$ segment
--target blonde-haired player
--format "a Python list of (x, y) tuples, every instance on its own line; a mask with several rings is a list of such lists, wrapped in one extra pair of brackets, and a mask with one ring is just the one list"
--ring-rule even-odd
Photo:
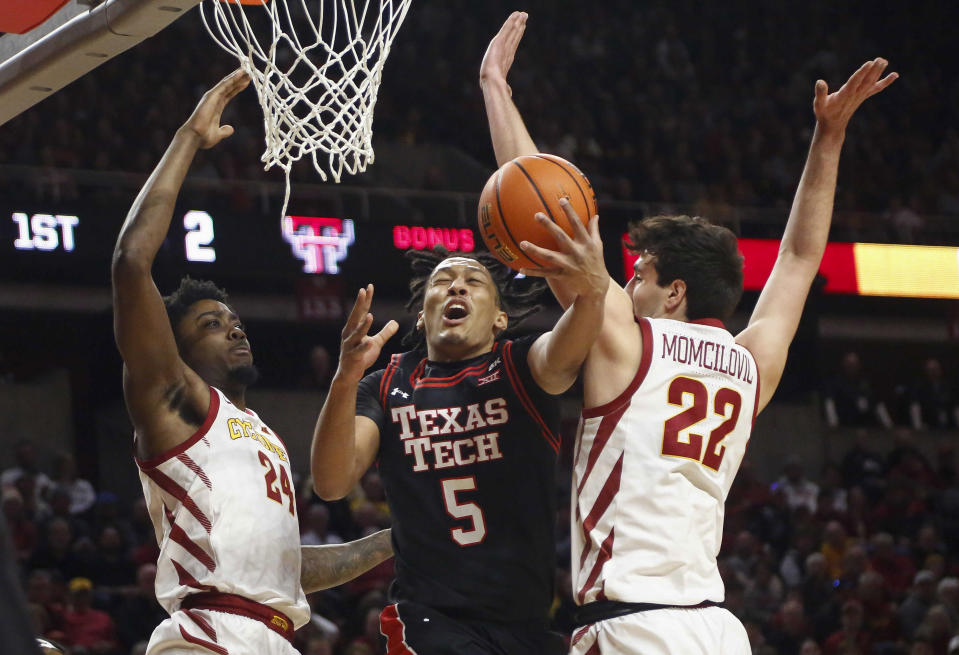
[(301, 547), (288, 452), (282, 440), (246, 405), (245, 391), (257, 378), (251, 347), (239, 318), (215, 284), (185, 278), (176, 293), (162, 299), (151, 276), (152, 263), (168, 231), (179, 189), (198, 148), (211, 148), (234, 131), (219, 121), (226, 104), (250, 83), (245, 73), (237, 70), (206, 93), (177, 134), (137, 198), (121, 230), (113, 256), (114, 327), (117, 344), (124, 361), (123, 391), (135, 432), (135, 453), (145, 496), (160, 548), (155, 588), (159, 602), (172, 615), (155, 629), (146, 652), (150, 654), (215, 653), (293, 655), (292, 632), (310, 619), (305, 593), (347, 582), (392, 555), (388, 529), (347, 545)]
[[(573, 472), (573, 591), (582, 627), (572, 635), (573, 654), (625, 653), (748, 654), (751, 650), (742, 624), (721, 606), (725, 590), (716, 565), (722, 534), (724, 501), (743, 457), (755, 415), (767, 405), (781, 379), (788, 349), (827, 242), (840, 153), (849, 119), (864, 100), (887, 87), (898, 75), (881, 76), (888, 62), (877, 59), (865, 63), (839, 90), (829, 95), (824, 80), (815, 84), (816, 129), (776, 263), (746, 329), (734, 337), (721, 323), (736, 307), (742, 291), (742, 262), (733, 233), (702, 219), (683, 216), (654, 217), (633, 225), (629, 234), (639, 255), (634, 275), (625, 288), (610, 284), (601, 332), (584, 365), (584, 407)], [(525, 28), (526, 13), (513, 13), (490, 44), (482, 64), (480, 78), (498, 164), (537, 151), (512, 100), (506, 77)], [(526, 243), (523, 249), (541, 261), (554, 261), (552, 252)], [(561, 305), (567, 301), (561, 284), (550, 283)], [(550, 275), (549, 269), (524, 271), (534, 275)]]

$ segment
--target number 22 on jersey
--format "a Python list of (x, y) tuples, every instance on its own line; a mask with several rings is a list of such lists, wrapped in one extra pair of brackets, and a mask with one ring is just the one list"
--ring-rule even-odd
[[(719, 389), (712, 398), (706, 386), (698, 380), (680, 375), (672, 380), (667, 390), (667, 402), (671, 405), (682, 407), (681, 411), (664, 422), (663, 430), (662, 455), (695, 460), (707, 468), (718, 471), (722, 462), (726, 449), (722, 442), (736, 426), (742, 405), (742, 397), (736, 390), (726, 387)], [(704, 436), (693, 432), (692, 428), (708, 418), (720, 417), (721, 422), (709, 432), (705, 450), (703, 446)]]

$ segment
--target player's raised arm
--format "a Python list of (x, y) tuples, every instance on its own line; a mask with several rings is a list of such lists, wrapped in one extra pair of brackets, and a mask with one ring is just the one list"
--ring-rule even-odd
[(610, 281), (603, 257), (603, 247), (598, 228), (598, 215), (591, 218), (588, 231), (567, 199), (561, 199), (560, 203), (568, 218), (574, 234), (569, 236), (543, 213), (536, 214), (536, 219), (551, 232), (558, 244), (558, 251), (547, 250), (525, 241), (520, 244), (524, 252), (535, 256), (538, 261), (546, 262), (547, 267), (540, 269), (524, 269), (525, 273), (546, 278), (552, 282), (561, 284), (571, 300), (570, 304), (551, 331), (540, 336), (529, 351), (528, 360), (532, 374), (541, 388), (551, 393), (563, 393), (575, 380), (581, 366), (602, 328), (605, 300)]
[(520, 113), (512, 100), (512, 92), (506, 78), (525, 30), (528, 15), (524, 12), (513, 12), (490, 43), (480, 66), (480, 84), (484, 99), (497, 166), (501, 166), (515, 157), (537, 153), (538, 149), (529, 134)]
[(315, 492), (327, 501), (344, 497), (373, 462), (379, 447), (379, 429), (374, 421), (364, 416), (356, 416), (357, 389), (366, 371), (377, 359), (385, 342), (397, 332), (398, 324), (391, 319), (376, 335), (369, 336), (369, 331), (374, 318), (370, 311), (373, 294), (373, 284), (359, 290), (356, 301), (342, 333), (339, 363), (314, 431), (311, 449), (311, 469)]
[(757, 360), (761, 382), (759, 409), (764, 408), (771, 398), (782, 376), (789, 345), (794, 337), (811, 284), (819, 268), (827, 242), (832, 217), (839, 159), (849, 119), (866, 99), (888, 87), (899, 76), (895, 73), (882, 77), (888, 62), (880, 57), (862, 65), (837, 92), (830, 94), (825, 81), (816, 81), (813, 107), (817, 121), (805, 167), (792, 206), (776, 262), (746, 329), (736, 337), (737, 342), (748, 348)]
[[(528, 131), (521, 115), (512, 98), (512, 91), (507, 81), (507, 76), (524, 33), (528, 16), (525, 12), (513, 12), (491, 41), (480, 66), (480, 84), (483, 95), (497, 166), (501, 166), (515, 157), (537, 153), (538, 149)], [(632, 303), (619, 284), (609, 284), (606, 313), (615, 322), (610, 326), (611, 330), (622, 329), (633, 323)], [(551, 277), (547, 280), (554, 295), (564, 309), (571, 305), (576, 294), (566, 288), (563, 278)]]
[(168, 231), (176, 200), (185, 175), (198, 149), (211, 147), (234, 132), (232, 126), (220, 126), (220, 116), (227, 103), (248, 85), (250, 79), (241, 71), (237, 71), (221, 81), (203, 96), (190, 118), (178, 131), (163, 157), (138, 195), (122, 227), (113, 253), (112, 274), (115, 338), (125, 364), (124, 389), (129, 411), (146, 450), (156, 454), (178, 444), (178, 437), (151, 424), (161, 413), (154, 411), (161, 405), (175, 409), (187, 401), (201, 417), (206, 411), (210, 397), (205, 384), (192, 373), (179, 356), (173, 332), (161, 297), (153, 281), (151, 271), (154, 259)]

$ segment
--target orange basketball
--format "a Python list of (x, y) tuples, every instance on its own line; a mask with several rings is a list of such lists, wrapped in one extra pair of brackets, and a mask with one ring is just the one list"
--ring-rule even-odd
[(585, 225), (598, 212), (595, 194), (589, 181), (577, 167), (562, 158), (547, 154), (521, 155), (505, 164), (490, 177), (481, 194), (478, 211), (479, 230), (489, 250), (502, 262), (513, 269), (542, 267), (546, 262), (537, 261), (522, 251), (518, 245), (525, 240), (543, 247), (555, 250), (557, 245), (552, 235), (534, 219), (536, 212), (544, 213), (568, 234), (572, 235), (572, 227), (558, 200), (566, 197)]

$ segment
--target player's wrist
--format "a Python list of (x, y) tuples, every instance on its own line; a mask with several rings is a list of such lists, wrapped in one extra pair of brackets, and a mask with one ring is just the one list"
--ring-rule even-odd
[(344, 391), (355, 390), (364, 375), (362, 371), (358, 374), (351, 371), (338, 368), (331, 379), (330, 386), (331, 391), (335, 389)]

